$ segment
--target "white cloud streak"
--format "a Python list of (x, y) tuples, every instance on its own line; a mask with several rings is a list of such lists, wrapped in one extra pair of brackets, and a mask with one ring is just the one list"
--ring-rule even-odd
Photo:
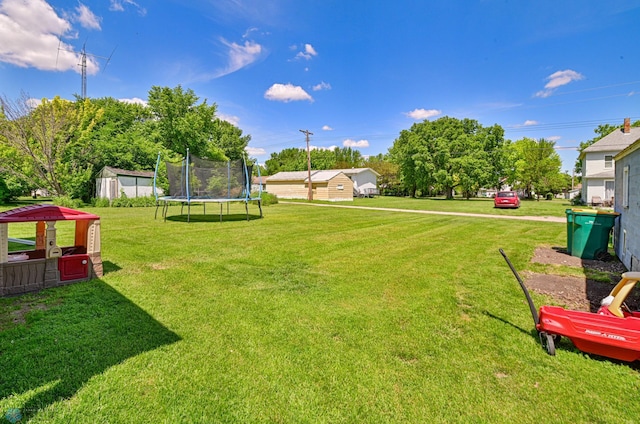
[(355, 147), (364, 148), (369, 147), (369, 141), (367, 140), (362, 140), (356, 141), (351, 139), (347, 139), (343, 141), (343, 147)]
[(328, 125), (324, 125), (322, 128), (323, 131), (331, 131), (334, 129)]
[(100, 19), (85, 5), (81, 3), (76, 7), (77, 15), (76, 19), (80, 23), (82, 27), (89, 29), (96, 30), (101, 30)]
[(246, 147), (245, 150), (250, 156), (262, 156), (267, 155), (267, 153), (265, 149), (261, 148), (250, 147)]
[(437, 116), (441, 114), (443, 112), (440, 110), (432, 109), (428, 110), (421, 108), (419, 109), (414, 109), (413, 111), (405, 113), (405, 115), (413, 119), (418, 120), (422, 120)]
[(331, 89), (331, 85), (330, 84), (323, 81), (322, 82), (313, 86), (312, 89), (314, 91), (329, 90)]
[(215, 76), (219, 77), (233, 73), (253, 63), (259, 58), (263, 51), (262, 45), (250, 40), (245, 41), (243, 45), (232, 42), (228, 42), (223, 39), (220, 40), (229, 48), (228, 55), (228, 63), (226, 67)]
[[(19, 0), (5, 0), (0, 3), (0, 61), (24, 68), (32, 67), (40, 70), (51, 71), (64, 71), (71, 70), (80, 73), (79, 63), (81, 59), (79, 52), (74, 51), (73, 46), (61, 41), (61, 37), (73, 37), (72, 26), (68, 19), (61, 18), (45, 0), (33, 0), (26, 2)], [(97, 61), (93, 57), (87, 56), (87, 74), (94, 74), (98, 72), (99, 68)]]
[(125, 5), (134, 7), (138, 11), (138, 15), (145, 16), (147, 12), (145, 8), (141, 6), (132, 0), (110, 0), (110, 4), (109, 9), (110, 11), (119, 12), (125, 12)]
[(295, 86), (289, 83), (287, 84), (283, 84), (275, 83), (265, 92), (264, 97), (269, 100), (285, 102), (296, 101), (308, 101), (313, 102), (313, 98), (300, 86)]
[(555, 92), (557, 88), (568, 84), (574, 81), (578, 81), (586, 78), (581, 74), (575, 71), (567, 69), (569, 70), (558, 71), (550, 75), (546, 79), (548, 81), (543, 90), (538, 91), (533, 97), (545, 98), (551, 96)]
[(220, 113), (221, 114), (217, 114), (217, 118), (224, 121), (228, 122), (237, 127), (241, 119), (237, 116), (233, 115), (229, 115)]
[(304, 46), (304, 50), (297, 53), (295, 57), (297, 59), (311, 60), (314, 57), (318, 55), (318, 54), (314, 47), (310, 44), (305, 44)]

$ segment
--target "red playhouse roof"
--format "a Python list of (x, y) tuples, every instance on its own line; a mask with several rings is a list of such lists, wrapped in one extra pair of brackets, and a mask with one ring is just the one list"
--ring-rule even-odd
[(54, 221), (69, 220), (100, 220), (99, 216), (92, 214), (59, 206), (40, 204), (36, 205), (32, 205), (14, 209), (0, 213), (0, 223), (21, 222)]

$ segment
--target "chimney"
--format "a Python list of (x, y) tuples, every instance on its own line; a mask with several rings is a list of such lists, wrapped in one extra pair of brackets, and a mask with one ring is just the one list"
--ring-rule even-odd
[(626, 134), (630, 133), (630, 118), (625, 118), (624, 121), (624, 131), (622, 131)]

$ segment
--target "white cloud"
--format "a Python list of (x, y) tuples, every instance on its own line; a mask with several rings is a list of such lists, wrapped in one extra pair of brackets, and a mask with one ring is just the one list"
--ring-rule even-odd
[(357, 141), (349, 139), (347, 139), (343, 141), (343, 146), (346, 147), (361, 147), (359, 148), (369, 147), (369, 141), (367, 140), (361, 140)]
[(262, 46), (254, 41), (248, 40), (242, 45), (232, 42), (230, 43), (223, 39), (220, 40), (229, 48), (228, 57), (228, 64), (226, 68), (218, 73), (217, 77), (224, 76), (239, 70), (249, 65), (257, 60), (263, 51)]
[(405, 114), (413, 119), (418, 120), (422, 120), (430, 118), (442, 114), (441, 110), (432, 109), (428, 110), (421, 108), (419, 109), (414, 109), (413, 111), (406, 113)]
[(549, 137), (545, 137), (546, 140), (550, 141), (554, 141), (554, 142), (559, 140), (563, 137), (559, 136), (551, 136)]
[(265, 92), (264, 97), (269, 100), (286, 102), (307, 100), (313, 103), (313, 99), (301, 86), (295, 86), (289, 83), (287, 84), (279, 84), (274, 84)]
[(101, 30), (100, 21), (101, 19), (94, 14), (86, 5), (80, 3), (76, 8), (77, 14), (76, 19), (84, 28), (97, 30)]
[(535, 93), (534, 97), (538, 97), (545, 98), (550, 96), (554, 93), (556, 89), (560, 87), (568, 84), (572, 82), (581, 80), (585, 78), (582, 74), (572, 70), (564, 70), (562, 71), (558, 71), (550, 75), (546, 79), (548, 81), (543, 90), (539, 91)]
[(304, 50), (297, 53), (295, 57), (295, 59), (302, 59), (309, 60), (311, 59), (318, 54), (317, 52), (311, 44), (305, 44), (304, 46)]
[(230, 123), (235, 126), (239, 126), (238, 125), (240, 121), (240, 118), (236, 116), (219, 113), (218, 115), (217, 113), (217, 118), (218, 118), (225, 121)]
[(539, 124), (539, 122), (534, 120), (525, 120), (525, 123), (524, 121), (523, 126), (534, 126)]
[(331, 89), (331, 85), (329, 83), (325, 83), (323, 80), (322, 82), (313, 86), (312, 89), (314, 91), (326, 90), (330, 90)]
[(327, 131), (331, 131), (334, 129), (328, 125), (324, 125), (322, 128), (322, 130)]
[(120, 102), (132, 104), (139, 104), (145, 106), (149, 105), (148, 104), (148, 102), (142, 99), (135, 97), (133, 98), (124, 98), (118, 99)]
[(109, 11), (122, 12), (126, 11), (124, 5), (132, 6), (136, 8), (140, 16), (145, 16), (147, 12), (145, 8), (142, 7), (133, 0), (110, 0)]
[[(71, 70), (80, 73), (81, 55), (70, 45), (61, 41), (60, 37), (73, 37), (72, 26), (68, 19), (61, 18), (45, 0), (34, 0), (27, 2), (20, 0), (5, 0), (0, 3), (0, 61), (24, 68), (32, 67), (37, 69), (49, 71), (64, 71)], [(88, 55), (86, 63), (86, 70), (88, 74), (95, 74), (99, 69), (97, 61)]]
[(258, 148), (250, 147), (246, 146), (245, 151), (251, 156), (263, 156), (267, 154), (266, 150), (262, 148)]

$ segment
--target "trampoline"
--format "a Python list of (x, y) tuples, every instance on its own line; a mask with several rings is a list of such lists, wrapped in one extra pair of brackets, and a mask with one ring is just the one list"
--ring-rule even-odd
[(158, 210), (162, 205), (162, 216), (166, 222), (169, 205), (173, 203), (180, 203), (181, 207), (180, 215), (184, 215), (184, 206), (187, 205), (187, 222), (191, 222), (191, 204), (202, 204), (206, 215), (206, 203), (216, 203), (220, 205), (220, 223), (223, 218), (223, 205), (227, 204), (227, 214), (229, 214), (229, 204), (233, 202), (244, 202), (247, 220), (250, 221), (249, 208), (249, 202), (257, 203), (261, 219), (263, 215), (261, 205), (261, 186), (256, 195), (252, 197), (251, 190), (252, 165), (247, 165), (245, 159), (225, 161), (213, 161), (199, 158), (187, 152), (186, 156), (180, 163), (165, 161), (169, 186), (169, 195), (163, 196), (158, 196), (157, 182), (158, 170), (160, 163), (160, 155), (159, 153), (154, 174), (153, 192), (156, 199), (156, 207), (155, 218), (157, 219)]

